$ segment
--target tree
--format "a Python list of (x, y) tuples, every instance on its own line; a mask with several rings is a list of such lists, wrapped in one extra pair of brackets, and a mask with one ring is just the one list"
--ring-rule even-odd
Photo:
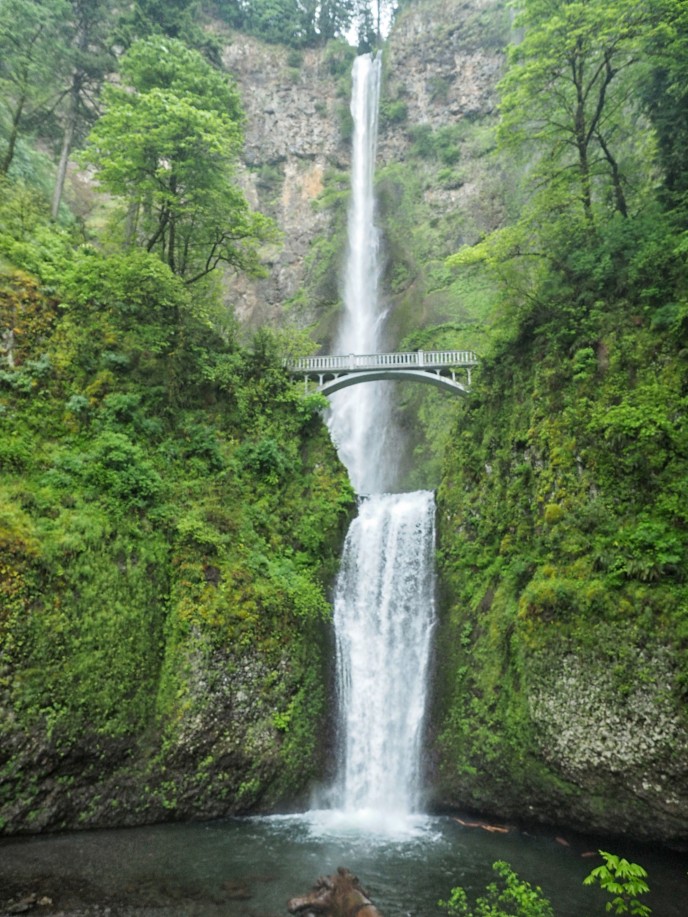
[(652, 11), (654, 27), (647, 39), (645, 49), (649, 57), (650, 66), (644, 73), (641, 85), (649, 116), (657, 133), (659, 152), (664, 172), (667, 195), (672, 207), (682, 202), (687, 207), (688, 185), (688, 6), (680, 0), (657, 0)]
[(118, 40), (125, 48), (129, 48), (135, 41), (160, 35), (183, 40), (186, 45), (202, 52), (213, 64), (220, 65), (220, 48), (216, 41), (199, 26), (200, 0), (136, 0), (126, 5), (119, 15), (117, 25)]
[(130, 240), (159, 255), (187, 284), (199, 280), (222, 263), (250, 271), (259, 270), (257, 243), (275, 238), (274, 224), (264, 216), (251, 211), (244, 196), (233, 180), (234, 166), (242, 144), (241, 114), (238, 93), (227, 77), (212, 67), (201, 55), (173, 39), (156, 38), (135, 43), (121, 61), (122, 86), (106, 86), (104, 91), (105, 111), (92, 130), (83, 159), (93, 165), (102, 188), (127, 202)]
[(659, 175), (655, 142), (637, 87), (648, 61), (646, 46), (660, 19), (649, 4), (627, 0), (525, 0), (519, 21), (524, 28), (523, 39), (510, 50), (510, 65), (501, 85), (500, 154), (512, 155), (516, 150), (528, 155), (523, 171), (525, 189), (517, 220), (451, 257), (450, 264), (459, 268), (481, 263), (498, 276), (507, 308), (525, 334), (553, 321), (574, 342), (596, 302), (620, 293), (638, 274), (636, 261), (644, 246), (643, 235), (656, 213), (656, 188)]
[(69, 9), (63, 0), (3, 0), (0, 10), (0, 128), (5, 146), (0, 153), (0, 175), (7, 175), (14, 159), (17, 142), (23, 130), (36, 122), (37, 117), (56, 105), (59, 100), (61, 80), (55, 78), (64, 64), (66, 50), (63, 24)]
[(297, 48), (321, 45), (334, 38), (344, 36), (357, 14), (357, 0), (217, 0), (217, 9), (231, 25), (272, 43), (284, 43)]
[(625, 217), (628, 213), (623, 177), (616, 144), (621, 135), (629, 136), (623, 127), (634, 115), (631, 103), (632, 84), (624, 78), (627, 70), (638, 60), (638, 34), (647, 22), (647, 5), (625, 0), (526, 0), (519, 22), (525, 28), (524, 39), (512, 48), (509, 71), (501, 83), (502, 107), (501, 141), (508, 146), (532, 140), (541, 150), (537, 174), (540, 181), (548, 187), (563, 185), (568, 194), (573, 189), (588, 225), (594, 225), (595, 188), (605, 191), (611, 185), (614, 209)]
[(100, 89), (107, 73), (115, 69), (116, 61), (111, 48), (111, 6), (108, 0), (68, 0), (69, 17), (66, 22), (68, 56), (68, 80), (64, 102), (60, 115), (62, 138), (51, 209), (52, 219), (57, 218), (62, 197), (68, 163), (75, 140), (80, 133), (82, 140), (87, 128), (97, 119)]

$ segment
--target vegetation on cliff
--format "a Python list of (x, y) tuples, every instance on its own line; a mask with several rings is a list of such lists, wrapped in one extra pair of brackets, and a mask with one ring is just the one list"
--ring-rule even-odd
[(441, 762), (440, 795), (482, 808), (663, 839), (685, 836), (688, 730), (685, 712), (688, 536), (685, 497), (688, 475), (688, 444), (686, 440), (688, 311), (686, 178), (688, 165), (681, 135), (668, 129), (671, 113), (684, 124), (687, 18), (682, 4), (531, 3), (523, 5), (524, 40), (514, 46), (502, 85), (501, 154), (528, 160), (518, 218), (450, 259), (458, 272), (488, 272), (500, 286), (499, 319), (472, 395), (454, 425), (439, 493), (441, 574), (445, 590), (444, 646), (453, 647), (440, 672), (437, 748)]
[[(11, 832), (246, 811), (294, 797), (322, 767), (327, 680), (323, 656), (329, 590), (352, 501), (351, 490), (321, 421), (319, 396), (305, 398), (282, 369), (282, 356), (307, 345), (293, 334), (261, 331), (248, 343), (222, 302), (215, 269), (222, 262), (237, 270), (260, 270), (258, 247), (275, 233), (271, 221), (252, 211), (231, 176), (241, 143), (242, 116), (235, 86), (196, 50), (157, 37), (135, 42), (119, 60), (121, 80), (104, 94), (105, 109), (90, 134), (87, 154), (103, 187), (113, 194), (84, 221), (62, 205), (58, 222), (49, 219), (53, 165), (34, 143), (36, 132), (52, 127), (11, 117), (0, 126), (5, 161), (0, 209), (0, 830)], [(9, 80), (26, 62), (26, 46), (11, 44), (11, 23), (2, 18), (3, 61), (2, 76), (7, 101), (25, 113), (24, 84)], [(31, 25), (35, 4), (18, 2), (12, 8)], [(32, 94), (48, 73), (43, 69), (27, 76)]]
[[(245, 810), (283, 798), (305, 785), (320, 763), (312, 753), (325, 702), (321, 650), (326, 591), (352, 497), (317, 416), (321, 401), (296, 396), (279, 363), (293, 339), (261, 331), (248, 345), (221, 301), (232, 298), (231, 271), (260, 271), (261, 246), (276, 238), (273, 224), (251, 209), (233, 180), (242, 134), (241, 101), (220, 67), (218, 42), (199, 28), (194, 0), (108, 2), (7, 0), (0, 11), (0, 336), (0, 770), (6, 831)], [(686, 10), (678, 0), (646, 4), (525, 0), (497, 113), (489, 96), (454, 119), (446, 114), (455, 90), (445, 71), (464, 58), (491, 79), (513, 24), (500, 0), (463, 8), (459, 24), (447, 26), (444, 0), (423, 0), (440, 65), (418, 77), (436, 115), (411, 121), (412, 75), (389, 51), (380, 144), (388, 152), (377, 179), (394, 347), (473, 347), (484, 357), (471, 399), (459, 407), (436, 393), (411, 390), (400, 398), (401, 423), (420, 420), (410, 484), (435, 484), (446, 447), (439, 497), (443, 603), (433, 740), (442, 801), (666, 839), (684, 835), (688, 792), (686, 514), (686, 356), (688, 352)], [(271, 41), (284, 31), (282, 14), (300, 18), (288, 64), (298, 68), (301, 50), (345, 29), (351, 5), (305, 6), (216, 2), (224, 18)], [(321, 307), (320, 330), (330, 330), (348, 192), (341, 163), (330, 163), (318, 206), (332, 209), (334, 232), (312, 243), (304, 289), (293, 300)], [(345, 85), (352, 52), (340, 42), (329, 52), (329, 73)], [(75, 152), (96, 171), (64, 178)], [(280, 170), (266, 163), (260, 178), (274, 195)], [(95, 196), (93, 178), (112, 196)]]

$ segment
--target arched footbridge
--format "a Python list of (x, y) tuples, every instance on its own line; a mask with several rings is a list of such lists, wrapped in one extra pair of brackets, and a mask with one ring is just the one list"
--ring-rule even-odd
[(480, 362), (473, 351), (412, 351), (414, 352), (336, 355), (324, 355), (293, 360), (286, 363), (286, 367), (292, 376), (304, 378), (306, 387), (309, 381), (317, 382), (318, 390), (326, 395), (349, 386), (366, 382), (392, 379), (422, 382), (462, 395), (470, 393), (471, 369)]

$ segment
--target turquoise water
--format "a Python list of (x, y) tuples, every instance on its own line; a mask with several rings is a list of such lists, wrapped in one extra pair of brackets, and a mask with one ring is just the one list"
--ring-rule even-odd
[(585, 855), (602, 846), (641, 862), (649, 872), (653, 894), (647, 898), (655, 917), (684, 917), (688, 912), (688, 858), (646, 848), (631, 849), (617, 842), (588, 841), (572, 836), (560, 838), (511, 829), (506, 835), (463, 826), (450, 817), (419, 817), (413, 825), (385, 826), (386, 835), (375, 835), (370, 825), (352, 824), (332, 813), (312, 813), (296, 816), (228, 820), (190, 825), (167, 825), (109, 831), (91, 831), (0, 842), (0, 915), (11, 897), (33, 893), (53, 899), (33, 912), (42, 914), (183, 917), (277, 917), (285, 914), (288, 898), (307, 892), (316, 877), (344, 865), (356, 873), (384, 917), (432, 917), (443, 913), (436, 901), (448, 896), (453, 885), (460, 884), (475, 895), (492, 879), (491, 864), (500, 858), (508, 861), (521, 877), (539, 885), (552, 900), (558, 917), (592, 917), (604, 914), (604, 895), (582, 886), (583, 878), (600, 860)]

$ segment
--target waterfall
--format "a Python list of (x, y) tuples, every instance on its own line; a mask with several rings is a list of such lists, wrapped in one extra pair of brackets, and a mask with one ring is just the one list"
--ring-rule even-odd
[(420, 784), (419, 763), (431, 633), (434, 616), (434, 502), (432, 493), (423, 491), (414, 493), (375, 495), (364, 499), (347, 535), (335, 597), (335, 623), (339, 701), (343, 731), (343, 750), (339, 789), (343, 807), (349, 811), (374, 810), (390, 815), (404, 815), (418, 809)]
[[(347, 536), (335, 592), (335, 622), (340, 751), (336, 789), (338, 809), (350, 814), (369, 814), (376, 830), (381, 823), (416, 811), (419, 805), (421, 744), (431, 637), (434, 621), (434, 500), (431, 492), (390, 494), (397, 470), (397, 446), (391, 406), (393, 383), (379, 382), (352, 386), (332, 396), (329, 429), (357, 493), (365, 494)], [(354, 126), (347, 254), (344, 282), (344, 313), (337, 342), (339, 353), (373, 353), (382, 349), (385, 313), (379, 292), (381, 269), (379, 233), (375, 223), (374, 175), (381, 62), (380, 56), (363, 55), (354, 62), (351, 110)]]
[[(382, 347), (385, 312), (380, 301), (379, 288), (381, 271), (379, 234), (375, 221), (375, 200), (373, 186), (376, 148), (381, 66), (381, 56), (362, 55), (353, 62), (351, 112), (354, 126), (351, 174), (351, 197), (348, 215), (348, 240), (343, 289), (344, 313), (335, 345), (335, 352), (364, 354), (379, 352)], [(329, 430), (357, 493), (373, 493), (390, 488), (394, 479), (396, 446), (391, 418), (390, 384), (383, 382), (351, 387), (332, 395)]]

